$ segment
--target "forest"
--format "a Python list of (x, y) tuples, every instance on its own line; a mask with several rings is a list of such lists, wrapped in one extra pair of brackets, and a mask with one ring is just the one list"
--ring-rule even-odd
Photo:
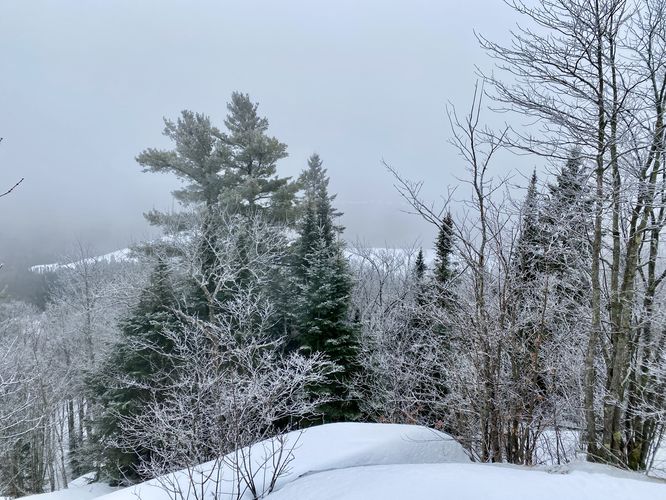
[[(460, 185), (442, 188), (439, 201), (421, 194), (429, 181), (412, 179), (407, 169), (384, 165), (410, 212), (437, 227), (437, 239), (407, 248), (375, 248), (346, 240), (326, 160), (313, 152), (297, 178), (280, 174), (289, 147), (273, 135), (258, 103), (241, 90), (226, 98), (227, 119), (216, 125), (206, 114), (187, 110), (163, 121), (170, 149), (148, 147), (135, 156), (145, 176), (167, 174), (183, 182), (173, 195), (179, 209), (144, 214), (162, 236), (134, 246), (117, 259), (101, 258), (80, 245), (74, 255), (35, 278), (48, 284), (44, 303), (36, 305), (4, 296), (0, 302), (0, 495), (13, 498), (65, 488), (74, 479), (88, 473), (113, 485), (128, 485), (213, 460), (266, 439), (320, 424), (343, 422), (417, 424), (445, 432), (461, 444), (473, 461), (523, 465), (563, 464), (578, 458), (645, 473), (666, 469), (657, 457), (666, 429), (666, 269), (661, 239), (666, 223), (666, 4), (665, 0), (541, 0), (535, 3), (509, 2), (521, 20), (508, 45), (479, 36), (479, 42), (496, 66), (469, 91), (469, 102), (447, 107), (450, 145), (457, 153)], [(548, 165), (548, 171), (512, 173), (500, 164), (506, 151), (531, 156)], [(492, 116), (518, 116), (530, 126), (490, 126)]]

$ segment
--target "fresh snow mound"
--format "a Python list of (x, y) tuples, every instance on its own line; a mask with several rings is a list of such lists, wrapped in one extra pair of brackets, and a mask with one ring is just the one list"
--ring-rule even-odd
[(354, 423), (336, 423), (309, 428), (304, 431), (294, 452), (292, 471), (298, 470), (297, 476), (324, 470), (373, 465), (438, 463), (445, 462), (470, 462), (469, 458), (460, 444), (447, 434), (421, 426), (396, 424)]
[[(287, 434), (286, 449), (294, 447), (293, 458), (286, 473), (277, 479), (274, 492), (303, 476), (311, 475), (315, 477), (323, 471), (376, 465), (440, 463), (445, 462), (471, 462), (461, 445), (448, 435), (438, 431), (419, 426), (391, 424), (351, 423), (339, 423), (319, 426)], [(195, 481), (203, 476), (209, 476), (215, 465), (213, 461), (198, 467), (193, 471), (180, 471), (103, 496), (103, 500), (170, 500), (169, 490), (178, 485), (187, 496), (190, 477), (194, 476)], [(235, 500), (235, 489), (240, 481), (234, 470), (227, 463), (234, 460), (234, 454), (229, 454), (221, 471), (221, 478), (215, 500)], [(260, 464), (266, 460), (271, 441), (265, 441), (242, 451), (242, 455), (252, 457), (255, 472), (261, 470)], [(258, 472), (256, 484), (259, 496), (265, 491), (272, 472), (269, 464), (268, 473)], [(206, 484), (207, 498), (212, 498), (214, 485), (211, 480)], [(248, 491), (244, 498), (253, 498)]]
[(544, 471), (480, 464), (405, 464), (373, 466), (327, 471), (298, 479), (268, 496), (267, 500), (496, 500), (652, 500), (666, 499), (666, 484), (573, 470), (568, 474), (550, 474)]

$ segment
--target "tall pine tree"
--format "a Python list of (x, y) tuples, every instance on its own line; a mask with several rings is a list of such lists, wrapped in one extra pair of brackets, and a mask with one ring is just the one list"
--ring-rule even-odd
[[(173, 193), (182, 204), (196, 207), (200, 212), (198, 227), (193, 228), (190, 218), (153, 211), (146, 216), (150, 222), (170, 230), (195, 229), (200, 236), (200, 259), (203, 264), (202, 273), (212, 277), (214, 269), (219, 263), (215, 254), (221, 213), (253, 215), (258, 213), (281, 224), (294, 222), (294, 198), (298, 185), (287, 177), (277, 177), (276, 163), (287, 156), (287, 146), (268, 134), (268, 120), (258, 115), (258, 104), (252, 102), (248, 94), (234, 92), (227, 106), (228, 113), (224, 123), (227, 130), (221, 131), (212, 125), (208, 116), (184, 110), (176, 122), (165, 119), (164, 134), (175, 144), (172, 150), (147, 149), (136, 157), (144, 171), (172, 173), (185, 182), (185, 187)], [(189, 302), (196, 305), (198, 314), (212, 318), (215, 312), (205, 297), (211, 298), (216, 285), (210, 281), (192, 288), (193, 292)]]
[[(170, 150), (148, 148), (138, 155), (136, 159), (146, 172), (171, 173), (186, 183), (185, 187), (173, 193), (177, 200), (186, 205), (201, 205), (211, 208), (221, 203), (230, 211), (239, 212), (260, 210), (281, 221), (287, 221), (293, 214), (294, 196), (298, 186), (287, 177), (276, 176), (276, 163), (287, 156), (287, 146), (268, 134), (268, 120), (258, 115), (258, 104), (252, 102), (248, 94), (234, 92), (227, 106), (228, 112), (225, 122), (226, 132), (212, 125), (209, 116), (184, 110), (176, 121), (166, 119), (163, 134), (173, 142), (174, 148)], [(159, 225), (169, 221), (168, 217), (158, 212), (147, 214), (149, 221)]]
[[(212, 125), (209, 117), (186, 109), (175, 122), (165, 118), (165, 127), (162, 133), (174, 143), (173, 150), (162, 150), (148, 147), (135, 158), (142, 167), (144, 172), (171, 173), (186, 183), (185, 187), (173, 192), (174, 197), (180, 202), (186, 205), (195, 204), (204, 204), (209, 207), (215, 205), (224, 187), (222, 175), (229, 163), (231, 155), (229, 148), (222, 139), (222, 133)], [(164, 215), (156, 212), (147, 215), (149, 221), (159, 225), (164, 221)]]
[(252, 102), (248, 94), (234, 92), (227, 107), (229, 112), (225, 121), (227, 131), (223, 136), (223, 142), (230, 153), (224, 171), (224, 189), (221, 200), (236, 211), (263, 211), (272, 218), (285, 223), (291, 221), (293, 214), (293, 199), (298, 186), (287, 177), (277, 177), (276, 172), (277, 161), (288, 156), (286, 145), (275, 138), (267, 135), (268, 120), (258, 115), (258, 104)]
[(561, 278), (565, 274), (575, 280), (578, 276), (578, 283), (569, 283), (569, 293), (586, 294), (585, 276), (590, 266), (591, 252), (590, 235), (592, 231), (590, 215), (593, 209), (593, 203), (588, 181), (589, 174), (584, 167), (580, 151), (575, 149), (571, 151), (567, 161), (558, 172), (555, 183), (548, 186), (548, 198), (545, 203), (542, 218), (544, 229), (549, 241), (548, 264), (550, 271), (558, 273)]

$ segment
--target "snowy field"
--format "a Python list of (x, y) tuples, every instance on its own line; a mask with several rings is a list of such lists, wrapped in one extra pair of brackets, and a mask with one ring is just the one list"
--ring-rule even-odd
[[(460, 445), (445, 434), (419, 426), (347, 423), (324, 425), (288, 435), (283, 449), (291, 451), (291, 459), (282, 475), (278, 476), (272, 493), (267, 494), (271, 476), (275, 442), (264, 442), (226, 457), (224, 461), (209, 463), (128, 488), (115, 491), (104, 485), (79, 481), (66, 490), (26, 498), (33, 500), (129, 500), (230, 500), (237, 498), (234, 493), (243, 481), (230, 464), (242, 462), (254, 472), (258, 498), (277, 500), (423, 500), (441, 499), (462, 500), (519, 500), (526, 499), (558, 500), (573, 499), (598, 500), (666, 499), (666, 482), (604, 466), (585, 463), (531, 469), (513, 466), (472, 463)], [(188, 489), (190, 478), (195, 478), (198, 488)], [(218, 477), (218, 481), (196, 481), (202, 477)], [(249, 491), (242, 496), (243, 500), (253, 498)]]

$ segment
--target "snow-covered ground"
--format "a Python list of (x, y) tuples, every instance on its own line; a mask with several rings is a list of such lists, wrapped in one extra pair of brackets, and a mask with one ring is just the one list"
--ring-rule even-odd
[[(272, 493), (264, 498), (271, 500), (419, 500), (447, 499), (456, 500), (525, 500), (530, 499), (553, 500), (653, 500), (666, 499), (666, 482), (605, 466), (579, 462), (566, 465), (530, 469), (516, 466), (472, 463), (459, 444), (445, 434), (424, 427), (403, 425), (347, 423), (320, 426), (287, 435), (286, 449), (293, 449), (293, 460), (288, 464), (287, 471), (278, 478)], [(189, 478), (214, 471), (217, 465), (213, 462), (128, 488), (109, 493), (110, 487), (101, 485), (71, 485), (69, 489), (29, 498), (36, 500), (89, 500), (101, 495), (101, 500), (203, 500), (202, 495), (187, 488)], [(243, 450), (242, 455), (255, 465), (257, 492), (261, 495), (270, 481), (271, 465), (263, 469), (257, 466), (272, 453), (272, 442), (265, 442)], [(230, 465), (238, 456), (228, 455), (220, 469), (221, 479), (217, 484), (215, 500), (233, 499), (234, 484), (238, 484), (239, 478)], [(214, 481), (206, 483), (206, 500), (213, 500)], [(177, 485), (184, 495), (170, 494), (166, 489)], [(253, 498), (248, 492), (244, 499)]]
[(539, 470), (529, 470), (515, 467), (456, 463), (458, 464), (384, 465), (333, 470), (301, 478), (288, 484), (268, 497), (272, 500), (395, 500), (401, 499), (418, 500), (447, 499), (460, 500), (600, 500), (666, 499), (666, 484), (617, 477), (603, 473), (573, 471), (567, 474), (554, 474)]
[(651, 470), (649, 472), (651, 476), (662, 478), (666, 481), (666, 443), (662, 442), (661, 447), (657, 450), (652, 466)]
[[(300, 478), (319, 474), (324, 471), (380, 465), (442, 463), (447, 462), (470, 463), (469, 459), (461, 446), (446, 434), (419, 426), (388, 424), (340, 423), (309, 428), (302, 432), (294, 432), (287, 435), (284, 450), (291, 451), (293, 458), (288, 465), (286, 472), (277, 478), (275, 491)], [(258, 444), (237, 454), (228, 455), (222, 463), (210, 462), (190, 471), (182, 471), (107, 495), (103, 500), (134, 500), (138, 497), (142, 500), (169, 500), (169, 491), (187, 491), (192, 476), (199, 489), (202, 477), (219, 477), (219, 481), (208, 480), (204, 487), (208, 495), (215, 496), (217, 500), (233, 500), (238, 486), (244, 489), (244, 478), (240, 477), (232, 464), (242, 463), (242, 469), (250, 469), (256, 474), (255, 485), (260, 494), (267, 490), (271, 481), (274, 443), (269, 441)], [(221, 471), (210, 474), (218, 465)], [(262, 464), (267, 462), (268, 466), (262, 469)], [(246, 498), (252, 498), (248, 491)], [(193, 492), (188, 498), (194, 498)], [(245, 460), (241, 457), (251, 457)], [(196, 499), (201, 500), (201, 494)]]
[(74, 480), (69, 483), (68, 488), (48, 493), (21, 497), (26, 500), (91, 500), (106, 495), (119, 489), (112, 487), (107, 484), (98, 482), (91, 482), (93, 475), (86, 475)]

